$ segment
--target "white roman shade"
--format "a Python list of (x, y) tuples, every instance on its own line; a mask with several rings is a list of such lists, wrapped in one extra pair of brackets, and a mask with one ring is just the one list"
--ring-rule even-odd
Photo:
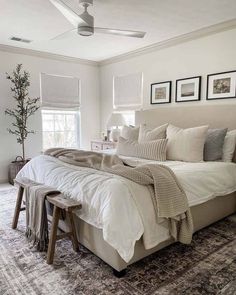
[(143, 81), (143, 77), (142, 73), (134, 73), (136, 74), (132, 74), (123, 76), (117, 76), (113, 78), (113, 100), (114, 108), (124, 107), (128, 109), (133, 108), (131, 107), (136, 108), (142, 105), (142, 97)]
[(80, 82), (78, 78), (73, 77), (53, 75), (49, 74), (41, 73), (40, 81), (41, 91), (41, 97), (42, 107), (46, 108), (55, 109), (78, 109), (80, 106)]

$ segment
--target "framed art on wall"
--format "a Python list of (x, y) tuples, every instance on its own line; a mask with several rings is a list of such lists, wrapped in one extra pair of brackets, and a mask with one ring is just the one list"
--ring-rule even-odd
[(201, 76), (195, 76), (197, 77), (193, 77), (181, 79), (176, 80), (176, 96), (175, 101), (178, 102), (196, 101), (200, 100), (201, 90)]
[(155, 83), (151, 84), (151, 99), (150, 103), (153, 104), (159, 104), (170, 103), (171, 101), (171, 81), (167, 81), (163, 82)]
[(231, 71), (227, 72), (223, 72), (221, 73), (209, 74), (207, 77), (207, 94), (206, 96), (207, 100), (222, 99), (232, 98), (236, 98), (236, 71)]

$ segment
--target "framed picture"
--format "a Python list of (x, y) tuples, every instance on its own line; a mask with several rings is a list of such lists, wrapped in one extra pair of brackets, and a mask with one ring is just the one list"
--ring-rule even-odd
[(167, 81), (163, 82), (155, 83), (151, 84), (151, 104), (159, 104), (170, 103), (171, 101), (171, 81)]
[(206, 96), (207, 100), (222, 99), (232, 98), (236, 98), (236, 71), (232, 71), (228, 72), (225, 72), (207, 75), (207, 94)]
[(196, 101), (200, 100), (201, 90), (201, 76), (195, 76), (197, 77), (193, 77), (182, 79), (176, 80), (176, 96), (175, 101), (178, 102)]

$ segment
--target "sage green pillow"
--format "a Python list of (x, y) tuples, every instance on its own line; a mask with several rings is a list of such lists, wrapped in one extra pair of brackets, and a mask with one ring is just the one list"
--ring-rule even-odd
[(223, 150), (224, 140), (227, 133), (227, 128), (223, 129), (208, 129), (207, 134), (207, 135), (204, 147), (204, 161), (217, 161), (222, 159), (223, 154)]

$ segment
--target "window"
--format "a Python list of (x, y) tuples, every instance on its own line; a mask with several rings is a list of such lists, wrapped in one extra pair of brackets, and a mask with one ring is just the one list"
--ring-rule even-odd
[(80, 106), (80, 80), (75, 77), (63, 76), (41, 73), (40, 78), (40, 94), (42, 102), (42, 106), (46, 109), (74, 109), (78, 109)]
[(43, 149), (46, 149), (54, 147), (78, 148), (80, 143), (80, 115), (79, 111), (80, 105), (80, 81), (77, 77), (56, 75), (47, 73), (40, 73), (40, 94), (42, 105), (42, 119), (43, 141)]
[(126, 125), (130, 125), (134, 126), (135, 124), (135, 111), (123, 111), (125, 112), (121, 112), (126, 122)]
[(75, 148), (79, 147), (79, 141), (80, 137), (79, 132), (79, 127), (80, 123), (79, 116), (79, 112), (75, 111), (53, 110), (42, 110), (42, 119), (43, 141), (43, 149), (46, 149), (54, 147), (58, 147)]
[(136, 74), (132, 74), (123, 76), (117, 76), (113, 77), (113, 106), (115, 109), (120, 108), (129, 108), (135, 109), (139, 108), (142, 104), (143, 82), (143, 74), (141, 73), (134, 73)]

